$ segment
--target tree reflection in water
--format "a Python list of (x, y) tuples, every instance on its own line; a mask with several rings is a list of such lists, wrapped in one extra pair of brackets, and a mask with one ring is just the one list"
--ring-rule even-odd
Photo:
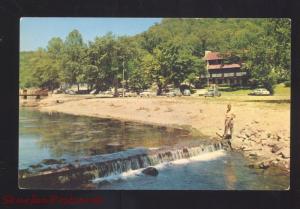
[(225, 184), (227, 188), (225, 188), (231, 190), (236, 189), (237, 176), (236, 175), (234, 166), (231, 161), (227, 161), (224, 165), (225, 166), (224, 168)]
[[(79, 156), (86, 156), (114, 152), (136, 147), (148, 147), (171, 146), (183, 141), (198, 139), (199, 138), (192, 135), (190, 131), (177, 128), (161, 127), (136, 123), (131, 122), (80, 116), (76, 116), (58, 113), (49, 114), (31, 110), (21, 109), (20, 114), (19, 126), (20, 128), (20, 141), (23, 135), (32, 135), (39, 136), (37, 143), (40, 149), (46, 148), (50, 151), (52, 156), (57, 158), (64, 155)], [(120, 145), (112, 149), (108, 148), (108, 144)]]

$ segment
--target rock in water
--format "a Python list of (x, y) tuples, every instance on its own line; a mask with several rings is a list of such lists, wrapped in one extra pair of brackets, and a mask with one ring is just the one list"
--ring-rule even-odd
[(46, 165), (61, 164), (63, 164), (65, 161), (65, 159), (58, 159), (60, 160), (52, 159), (45, 159), (40, 162)]
[(270, 167), (270, 163), (268, 162), (263, 162), (259, 164), (259, 168), (264, 169), (266, 169)]
[(29, 167), (33, 168), (34, 169), (40, 168), (44, 166), (40, 164), (40, 163), (38, 164), (30, 165)]
[(156, 168), (152, 167), (149, 167), (145, 169), (141, 172), (147, 175), (153, 176), (157, 176), (158, 174), (158, 170)]

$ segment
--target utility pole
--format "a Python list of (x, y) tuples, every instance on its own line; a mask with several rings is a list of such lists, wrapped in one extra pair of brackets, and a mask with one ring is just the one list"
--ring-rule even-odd
[[(206, 60), (206, 73), (207, 83), (207, 87), (209, 87), (209, 80), (210, 76), (209, 69), (209, 62), (210, 61)], [(205, 52), (205, 56), (206, 58), (206, 54)]]
[(209, 82), (210, 74), (208, 70), (208, 65), (207, 63), (206, 70), (207, 83), (207, 87), (209, 87)]
[(124, 62), (124, 58), (123, 60), (123, 64), (122, 62), (123, 68), (123, 76), (122, 87), (123, 99), (125, 95), (124, 87), (125, 83), (125, 78), (124, 80), (125, 74)]

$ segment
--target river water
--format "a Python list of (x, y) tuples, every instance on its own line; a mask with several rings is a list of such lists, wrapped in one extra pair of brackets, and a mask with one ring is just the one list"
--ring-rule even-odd
[[(155, 149), (161, 147), (173, 147), (183, 143), (188, 144), (196, 141), (201, 142), (206, 140), (186, 129), (154, 126), (137, 123), (122, 121), (70, 115), (58, 113), (42, 113), (33, 109), (27, 108), (21, 108), (19, 116), (19, 169), (26, 169), (33, 165), (37, 164), (46, 159), (54, 159), (58, 160), (62, 159), (70, 161), (90, 156), (106, 155), (112, 153), (125, 152), (134, 148), (140, 148)], [(99, 189), (157, 189), (202, 190), (235, 189), (239, 190), (248, 189), (253, 189), (257, 190), (266, 189), (286, 189), (289, 184), (289, 177), (279, 170), (275, 169), (261, 170), (251, 169), (247, 167), (247, 160), (239, 153), (220, 150), (193, 157), (189, 159), (181, 159), (170, 162), (155, 165), (159, 172), (159, 176), (153, 177), (142, 174), (142, 169), (132, 170), (117, 174), (93, 179), (93, 184)]]

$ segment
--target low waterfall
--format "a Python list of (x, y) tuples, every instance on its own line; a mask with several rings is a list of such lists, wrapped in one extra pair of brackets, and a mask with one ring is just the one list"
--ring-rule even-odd
[(93, 156), (70, 163), (59, 168), (53, 169), (49, 171), (45, 171), (26, 176), (19, 176), (19, 183), (21, 187), (28, 188), (27, 186), (38, 188), (45, 186), (46, 183), (48, 187), (56, 187), (67, 186), (73, 187), (78, 184), (90, 182), (92, 179), (107, 177), (113, 175), (117, 175), (130, 170), (135, 170), (164, 163), (182, 159), (186, 159), (222, 149), (223, 147), (222, 143), (218, 142), (213, 144), (188, 147), (166, 148), (152, 150), (141, 148), (134, 149), (116, 153), (94, 156)]

